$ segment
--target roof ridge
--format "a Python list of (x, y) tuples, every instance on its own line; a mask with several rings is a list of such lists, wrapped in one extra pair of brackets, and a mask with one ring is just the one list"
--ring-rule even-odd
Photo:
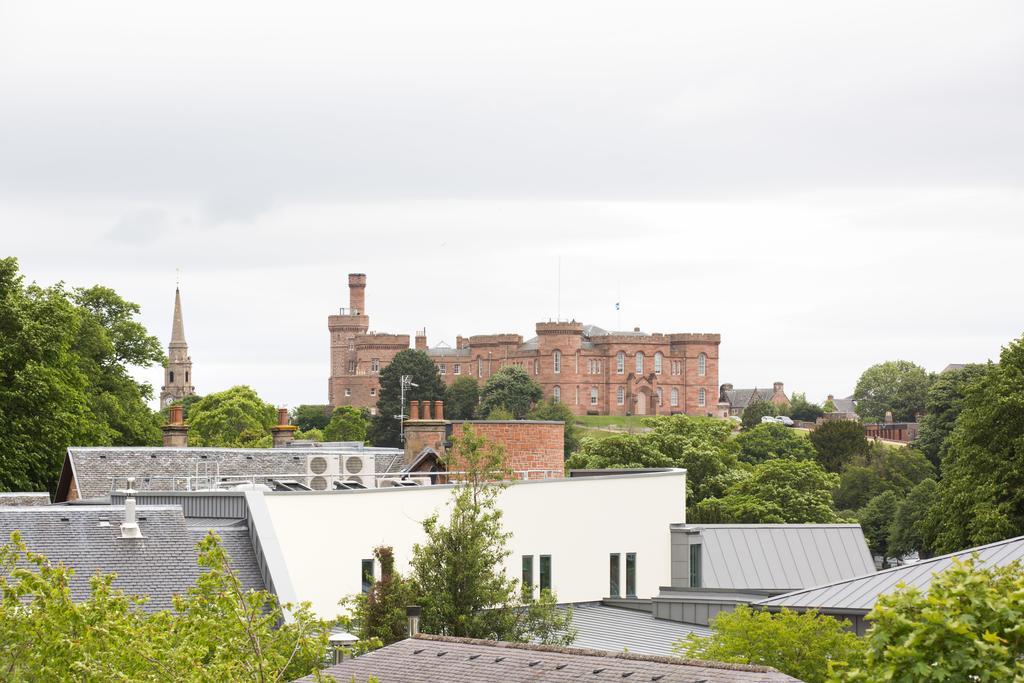
[(921, 560), (911, 565), (902, 565), (881, 570), (868, 574), (864, 574), (846, 579), (801, 589), (770, 597), (752, 604), (770, 603), (779, 599), (803, 594), (830, 587), (839, 586), (864, 579), (920, 567), (927, 564), (933, 564), (939, 561), (966, 555), (972, 555), (982, 550), (1019, 541), (1024, 541), (1024, 536), (1018, 536), (959, 551)]
[(757, 673), (777, 673), (778, 670), (768, 666), (689, 659), (654, 655), (646, 655), (628, 652), (616, 652), (612, 651), (528, 643), (479, 639), (473, 638), (427, 634), (422, 632), (415, 635), (412, 639), (440, 642), (444, 642), (541, 652), (548, 652), (571, 655), (596, 657), (667, 664), (685, 666), (697, 666), (706, 668)]

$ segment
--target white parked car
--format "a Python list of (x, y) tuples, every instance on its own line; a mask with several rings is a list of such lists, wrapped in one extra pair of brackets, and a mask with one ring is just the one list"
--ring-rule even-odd
[(761, 422), (762, 424), (767, 423), (774, 423), (778, 421), (774, 416), (766, 415), (761, 417)]
[(780, 423), (788, 427), (794, 426), (794, 422), (791, 418), (787, 416), (782, 415), (776, 417), (775, 421)]

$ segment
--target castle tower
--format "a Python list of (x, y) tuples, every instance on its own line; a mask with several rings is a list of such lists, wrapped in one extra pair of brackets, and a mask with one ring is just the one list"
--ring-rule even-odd
[(167, 406), (174, 402), (195, 393), (195, 389), (191, 382), (191, 360), (188, 353), (188, 347), (185, 339), (181, 305), (180, 291), (176, 286), (175, 300), (171, 339), (168, 349), (168, 361), (165, 368), (165, 376), (160, 395), (160, 406)]

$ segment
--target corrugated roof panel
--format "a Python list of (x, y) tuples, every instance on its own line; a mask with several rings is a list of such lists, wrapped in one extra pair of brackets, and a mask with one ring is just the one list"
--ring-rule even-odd
[(573, 646), (594, 649), (620, 652), (626, 650), (634, 653), (667, 656), (672, 655), (672, 645), (692, 633), (701, 636), (711, 635), (711, 628), (656, 619), (650, 613), (599, 605), (573, 606), (572, 625), (578, 631)]

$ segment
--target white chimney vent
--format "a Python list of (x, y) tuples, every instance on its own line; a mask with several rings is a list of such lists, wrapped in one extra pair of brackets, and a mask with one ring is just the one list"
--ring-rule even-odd
[(134, 478), (129, 477), (128, 480), (128, 488), (126, 492), (128, 496), (125, 500), (125, 513), (124, 520), (120, 526), (121, 534), (121, 538), (143, 538), (142, 534), (136, 519), (136, 502), (132, 495), (134, 492), (133, 488)]

